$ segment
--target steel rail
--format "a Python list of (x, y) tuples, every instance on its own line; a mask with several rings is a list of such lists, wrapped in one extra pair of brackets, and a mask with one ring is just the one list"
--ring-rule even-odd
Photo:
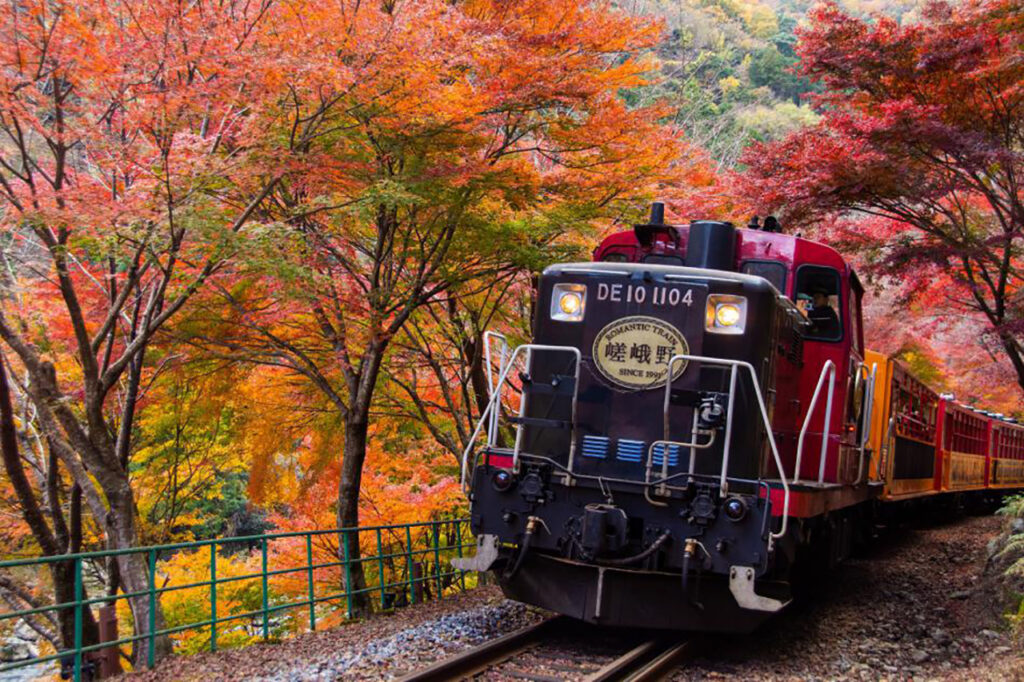
[[(515, 663), (517, 656), (533, 650), (556, 635), (563, 635), (582, 624), (566, 616), (555, 616), (539, 623), (510, 633), (398, 678), (399, 682), (442, 682), (474, 679), (495, 668), (500, 672), (505, 665)], [(643, 641), (583, 678), (587, 682), (616, 682), (626, 680), (633, 682), (650, 682), (665, 679), (691, 651), (690, 641), (676, 642), (657, 638)], [(547, 678), (539, 674), (536, 679)]]
[(422, 670), (413, 672), (399, 678), (399, 682), (444, 682), (469, 678), (497, 664), (507, 660), (524, 650), (533, 646), (546, 636), (571, 622), (570, 618), (563, 616), (557, 616), (502, 636), (473, 648), (455, 656), (442, 660)]
[(693, 653), (693, 642), (688, 640), (667, 647), (660, 654), (640, 668), (621, 678), (625, 682), (658, 682), (666, 679), (679, 667), (681, 663)]

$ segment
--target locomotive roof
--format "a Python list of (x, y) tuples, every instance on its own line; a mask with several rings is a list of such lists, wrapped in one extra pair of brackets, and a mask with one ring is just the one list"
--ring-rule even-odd
[(668, 279), (698, 279), (734, 282), (751, 286), (766, 287), (777, 296), (782, 295), (767, 279), (759, 276), (730, 271), (651, 263), (599, 262), (588, 261), (550, 265), (544, 269), (543, 275), (575, 274), (614, 275), (614, 274), (629, 275), (646, 272), (660, 275)]
[[(737, 237), (736, 254), (737, 261), (748, 259), (762, 259), (779, 261), (791, 267), (806, 263), (825, 265), (847, 270), (850, 266), (839, 252), (827, 244), (802, 237), (794, 234), (754, 230), (744, 227), (735, 227)], [(599, 243), (594, 252), (595, 258), (601, 253), (618, 248), (637, 248), (639, 243), (633, 230), (626, 230), (608, 235)], [(679, 245), (684, 253), (688, 239), (690, 224), (671, 225), (679, 237)]]

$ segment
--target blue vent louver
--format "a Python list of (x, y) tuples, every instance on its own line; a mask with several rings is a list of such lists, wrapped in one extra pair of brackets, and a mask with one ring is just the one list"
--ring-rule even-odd
[[(653, 464), (656, 466), (663, 466), (665, 443), (659, 443), (653, 447)], [(668, 446), (668, 464), (671, 468), (677, 466), (679, 461), (679, 445), (672, 444)]]
[(610, 438), (606, 437), (587, 435), (583, 437), (581, 452), (583, 457), (600, 458), (605, 458), (608, 454)]
[(644, 461), (646, 453), (644, 441), (624, 439), (620, 439), (617, 443), (616, 459), (621, 461), (634, 462), (638, 463)]

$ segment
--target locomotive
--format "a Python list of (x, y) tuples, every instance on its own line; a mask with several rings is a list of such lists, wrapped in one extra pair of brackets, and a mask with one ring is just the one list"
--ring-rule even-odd
[(876, 354), (865, 359), (861, 312), (862, 288), (853, 269), (833, 248), (796, 236), (718, 221), (696, 221), (684, 226), (665, 224), (663, 205), (654, 204), (649, 222), (606, 238), (595, 250), (593, 262), (549, 265), (538, 280), (531, 342), (512, 348), (499, 333), (486, 335), (486, 361), (491, 397), (463, 456), (462, 483), (470, 499), (476, 556), (455, 561), (462, 570), (493, 571), (506, 596), (597, 624), (722, 632), (748, 632), (789, 603), (796, 567), (810, 555), (838, 563), (870, 527), (879, 504), (953, 489), (949, 471), (967, 472), (982, 492), (989, 490), (989, 454), (982, 453), (983, 467), (936, 447), (938, 413), (926, 417), (922, 390), (903, 391), (910, 379), (899, 364)]

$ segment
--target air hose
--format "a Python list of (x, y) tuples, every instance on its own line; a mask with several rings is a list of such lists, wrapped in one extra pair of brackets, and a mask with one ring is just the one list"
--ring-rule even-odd
[[(698, 609), (703, 610), (703, 604), (699, 602), (697, 597), (690, 598), (689, 593), (689, 582), (690, 564), (695, 555), (695, 551), (699, 544), (695, 538), (688, 538), (685, 544), (682, 562), (681, 585), (683, 595)], [(699, 596), (700, 587), (699, 583), (700, 575), (698, 571), (698, 580), (697, 591)]]
[(647, 558), (657, 551), (671, 536), (670, 532), (666, 531), (654, 541), (651, 545), (641, 552), (635, 555), (628, 557), (616, 559), (600, 559), (599, 564), (611, 566), (625, 566), (640, 562)]
[(520, 544), (519, 551), (513, 564), (503, 574), (504, 580), (509, 580), (516, 575), (520, 568), (531, 545), (532, 538), (535, 533), (538, 520), (536, 516), (530, 516), (528, 519), (522, 543)]

